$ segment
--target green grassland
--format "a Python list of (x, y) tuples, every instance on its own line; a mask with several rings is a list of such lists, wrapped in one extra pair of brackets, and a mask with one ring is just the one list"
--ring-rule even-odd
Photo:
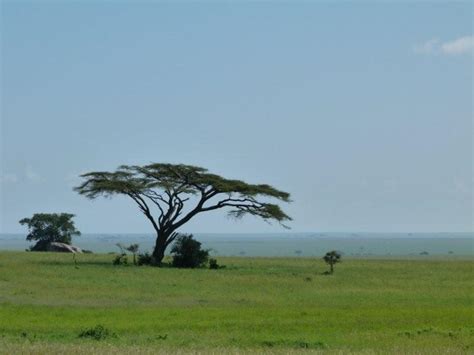
[[(322, 260), (307, 258), (219, 258), (218, 262), (228, 267), (219, 270), (199, 269), (192, 270), (111, 265), (112, 255), (77, 255), (77, 268), (70, 254), (11, 252), (0, 252), (0, 353), (98, 353), (256, 353), (297, 353), (301, 352), (346, 353), (419, 353), (431, 354), (470, 353), (474, 348), (473, 291), (473, 259), (344, 259), (333, 275), (323, 275), (327, 269)], [(101, 324), (108, 332), (100, 340), (80, 335), (84, 330)]]

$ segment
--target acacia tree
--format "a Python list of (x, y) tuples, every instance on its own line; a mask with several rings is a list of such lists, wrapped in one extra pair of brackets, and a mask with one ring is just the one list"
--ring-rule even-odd
[(177, 230), (198, 214), (219, 209), (228, 209), (228, 214), (236, 218), (240, 218), (246, 215), (253, 215), (268, 221), (275, 220), (285, 227), (284, 222), (292, 219), (277, 204), (266, 202), (269, 197), (285, 202), (291, 202), (289, 193), (278, 190), (267, 184), (251, 184), (238, 180), (227, 179), (211, 173), (206, 169), (197, 166), (154, 163), (146, 166), (120, 166), (115, 172), (92, 172), (81, 175), (85, 180), (75, 188), (77, 192), (91, 199), (101, 196), (125, 195), (132, 199), (152, 225), (156, 233), (156, 242), (152, 256), (154, 263), (161, 264), (166, 249), (178, 235)]

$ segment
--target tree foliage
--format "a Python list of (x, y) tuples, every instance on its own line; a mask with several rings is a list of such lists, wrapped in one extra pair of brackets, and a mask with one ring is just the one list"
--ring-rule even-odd
[(113, 172), (90, 172), (80, 176), (85, 180), (74, 189), (79, 193), (91, 199), (101, 196), (126, 195), (136, 203), (141, 211), (151, 223), (157, 234), (157, 241), (153, 255), (160, 261), (163, 257), (165, 248), (176, 239), (175, 231), (198, 214), (219, 209), (227, 209), (229, 216), (240, 218), (246, 215), (251, 215), (259, 217), (267, 221), (275, 221), (283, 225), (292, 219), (277, 204), (269, 202), (268, 199), (275, 199), (285, 202), (290, 202), (290, 195), (267, 184), (250, 184), (239, 180), (227, 179), (215, 174), (210, 173), (207, 169), (188, 165), (155, 163), (143, 166), (131, 166), (123, 165)]
[(46, 213), (39, 213), (34, 215), (30, 218), (23, 218), (19, 223), (27, 226), (29, 232), (26, 238), (29, 241), (38, 241), (37, 245), (46, 246), (50, 243), (55, 242), (70, 244), (72, 239), (72, 236), (81, 234), (75, 227), (73, 220), (74, 214), (62, 213), (58, 214), (54, 213), (50, 214)]

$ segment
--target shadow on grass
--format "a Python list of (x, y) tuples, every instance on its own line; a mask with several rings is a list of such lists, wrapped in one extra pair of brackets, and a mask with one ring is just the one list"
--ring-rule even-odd
[(80, 261), (82, 260), (77, 261), (76, 265), (73, 260), (42, 260), (40, 261), (36, 261), (33, 263), (37, 264), (55, 266), (61, 265), (62, 266), (79, 266), (77, 267), (88, 265), (104, 266), (108, 266), (112, 267), (114, 266), (111, 261), (94, 260)]
[(169, 263), (164, 263), (160, 265), (135, 265), (131, 264), (123, 265), (114, 265), (111, 258), (111, 261), (105, 260), (83, 260), (77, 259), (76, 264), (72, 258), (69, 260), (44, 260), (34, 261), (35, 264), (55, 266), (79, 266), (77, 267), (89, 265), (102, 266), (107, 266), (115, 268), (155, 268), (159, 269), (160, 268), (167, 268), (178, 269)]
[(266, 341), (262, 342), (262, 346), (270, 348), (277, 347), (288, 347), (296, 349), (326, 349), (329, 347), (324, 342), (320, 341), (313, 342), (309, 342), (302, 340), (297, 340), (293, 341), (287, 340), (278, 340), (274, 341)]

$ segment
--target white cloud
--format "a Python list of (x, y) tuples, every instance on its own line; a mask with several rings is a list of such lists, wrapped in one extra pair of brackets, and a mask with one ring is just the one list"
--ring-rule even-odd
[(474, 36), (465, 36), (460, 38), (459, 38), (452, 41), (443, 43), (441, 46), (441, 51), (445, 54), (452, 55), (465, 54), (472, 53), (474, 48)]
[(453, 55), (472, 54), (474, 47), (474, 36), (464, 36), (450, 41), (442, 42), (438, 39), (431, 39), (423, 43), (415, 45), (413, 48), (415, 53), (422, 54), (436, 54)]

